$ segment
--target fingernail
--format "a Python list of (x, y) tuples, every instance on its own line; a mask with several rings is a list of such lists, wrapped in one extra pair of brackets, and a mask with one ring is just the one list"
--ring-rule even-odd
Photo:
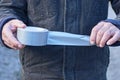
[(99, 46), (102, 47), (104, 46), (100, 44)]
[(24, 24), (20, 24), (24, 26), (26, 25)]
[(111, 43), (109, 42), (107, 42), (107, 45), (111, 45)]
[(19, 44), (18, 47), (19, 48), (21, 48), (23, 46)]
[(91, 41), (91, 44), (94, 45), (96, 43), (93, 41)]
[(25, 28), (25, 24), (21, 24), (22, 27)]
[(24, 28), (25, 26), (25, 24), (21, 23), (19, 23), (19, 27), (20, 26)]

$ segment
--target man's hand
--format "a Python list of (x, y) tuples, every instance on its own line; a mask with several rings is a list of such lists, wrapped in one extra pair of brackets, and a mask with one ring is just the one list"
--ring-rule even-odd
[(24, 44), (23, 46), (16, 38), (16, 34), (17, 28), (24, 28), (27, 26), (21, 21), (16, 19), (12, 19), (14, 20), (11, 20), (4, 25), (2, 31), (2, 39), (5, 44), (11, 48), (16, 49), (20, 49), (24, 48)]
[(90, 39), (91, 44), (95, 44), (100, 47), (104, 47), (106, 45), (104, 44), (111, 45), (117, 41), (120, 41), (120, 31), (116, 26), (109, 22), (99, 22), (92, 30), (91, 34)]

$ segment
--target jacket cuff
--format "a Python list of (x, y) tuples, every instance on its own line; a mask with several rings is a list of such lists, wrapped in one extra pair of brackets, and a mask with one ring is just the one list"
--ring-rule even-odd
[(111, 19), (107, 19), (103, 21), (108, 22), (109, 22), (116, 26), (116, 27), (120, 29), (120, 21), (119, 20)]
[(16, 19), (16, 17), (12, 16), (11, 17), (7, 17), (0, 20), (0, 46), (9, 48), (9, 47), (5, 45), (2, 39), (2, 30), (4, 25), (9, 21), (13, 19)]

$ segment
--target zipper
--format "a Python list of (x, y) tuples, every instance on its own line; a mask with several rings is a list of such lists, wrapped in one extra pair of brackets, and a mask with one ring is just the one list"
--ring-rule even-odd
[[(66, 47), (64, 45), (63, 52), (63, 79), (66, 80), (65, 68), (66, 64), (65, 66), (66, 62), (66, 59), (65, 61), (66, 58), (65, 59), (66, 56), (65, 52), (66, 54)], [(65, 0), (63, 1), (64, 9), (63, 7), (64, 11), (63, 9), (64, 13), (63, 11), (64, 17), (63, 15), (64, 19), (64, 32), (66, 32), (66, 15), (67, 11), (66, 13), (67, 9), (66, 11), (67, 7), (67, 0)]]
[(64, 0), (64, 32), (66, 32), (66, 14), (67, 2), (68, 1)]

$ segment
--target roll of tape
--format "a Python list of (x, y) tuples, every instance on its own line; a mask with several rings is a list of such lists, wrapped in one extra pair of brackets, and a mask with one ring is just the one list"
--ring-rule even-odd
[(60, 45), (75, 46), (91, 46), (90, 42), (89, 41), (89, 36), (84, 35), (80, 35), (74, 34), (63, 32), (54, 31), (50, 31), (44, 28), (42, 28), (27, 26), (29, 27), (23, 28), (25, 29), (21, 28), (18, 28), (17, 31), (17, 38), (22, 44), (32, 46), (38, 46), (53, 45)]
[(17, 33), (17, 37), (18, 39), (22, 44), (34, 46), (42, 46), (47, 45), (47, 42), (48, 30), (46, 29), (34, 27), (26, 27), (25, 29), (19, 28), (18, 27)]

